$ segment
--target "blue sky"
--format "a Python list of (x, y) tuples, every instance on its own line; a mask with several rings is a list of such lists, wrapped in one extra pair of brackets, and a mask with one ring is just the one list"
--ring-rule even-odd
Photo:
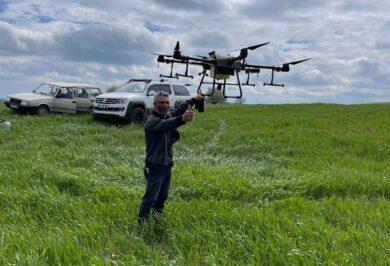
[[(157, 79), (159, 74), (169, 72), (169, 65), (157, 65), (156, 59), (150, 52), (171, 52), (177, 40), (180, 40), (183, 54), (206, 54), (214, 49), (223, 54), (239, 48), (263, 42), (272, 43), (249, 53), (248, 63), (275, 65), (309, 57), (313, 60), (292, 67), (290, 73), (278, 73), (275, 77), (276, 81), (285, 83), (286, 87), (262, 87), (263, 82), (269, 82), (270, 72), (264, 71), (250, 78), (257, 86), (244, 88), (244, 95), (248, 103), (299, 103), (326, 102), (350, 104), (355, 103), (390, 101), (390, 17), (387, 12), (390, 8), (390, 1), (335, 0), (325, 1), (293, 1), (203, 0), (178, 1), (180, 0), (82, 1), (41, 0), (37, 1), (0, 1), (0, 99), (9, 94), (30, 91), (42, 81), (61, 81), (91, 83), (104, 88), (122, 83), (130, 78), (150, 78)], [(182, 79), (182, 83), (193, 83), (195, 88), (199, 82), (199, 78), (194, 80)], [(196, 75), (201, 69), (194, 67), (189, 71)]]

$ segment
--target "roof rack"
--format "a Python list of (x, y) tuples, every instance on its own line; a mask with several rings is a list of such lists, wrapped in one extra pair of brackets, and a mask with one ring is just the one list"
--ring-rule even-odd
[(149, 83), (153, 80), (151, 79), (131, 79), (127, 82), (142, 82)]

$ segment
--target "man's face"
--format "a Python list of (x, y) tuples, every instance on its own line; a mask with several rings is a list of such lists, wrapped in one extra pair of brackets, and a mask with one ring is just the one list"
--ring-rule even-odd
[(159, 96), (157, 99), (156, 103), (155, 101), (154, 104), (155, 110), (160, 114), (164, 115), (168, 113), (169, 109), (169, 97), (163, 96)]

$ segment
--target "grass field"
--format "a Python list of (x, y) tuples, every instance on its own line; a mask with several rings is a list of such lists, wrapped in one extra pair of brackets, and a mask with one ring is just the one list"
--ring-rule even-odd
[(50, 115), (43, 117), (14, 114), (4, 107), (0, 107), (0, 118), (10, 120), (13, 126), (8, 129), (0, 128), (0, 264), (34, 265), (38, 264), (155, 265), (249, 265), (303, 265), (390, 265), (390, 104), (344, 105), (311, 104), (307, 105), (232, 105), (206, 106), (205, 114), (197, 114), (194, 122), (181, 128), (181, 139), (175, 146), (175, 165), (170, 195), (161, 224), (138, 229), (136, 225), (136, 216), (145, 185), (142, 169), (145, 151), (143, 129), (132, 125), (115, 125), (93, 120), (89, 115)]

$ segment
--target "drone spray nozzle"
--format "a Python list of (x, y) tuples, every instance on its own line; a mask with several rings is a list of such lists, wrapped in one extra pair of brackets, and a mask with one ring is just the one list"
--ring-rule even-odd
[[(198, 76), (202, 76), (203, 74), (201, 71), (199, 74), (198, 72)], [(209, 76), (206, 72), (205, 76)]]

